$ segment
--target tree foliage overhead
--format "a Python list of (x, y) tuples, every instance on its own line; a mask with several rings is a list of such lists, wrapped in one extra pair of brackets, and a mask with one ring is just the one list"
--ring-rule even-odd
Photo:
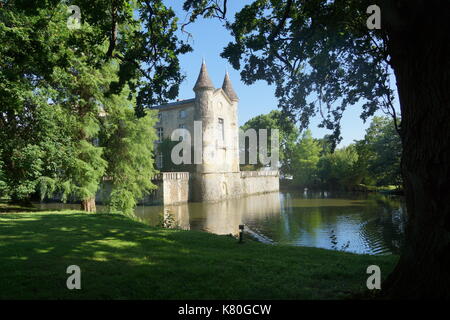
[[(370, 3), (363, 0), (339, 1), (309, 0), (290, 0), (286, 1), (268, 0), (257, 0), (244, 7), (227, 26), (234, 38), (233, 42), (229, 43), (221, 55), (231, 63), (235, 69), (240, 69), (242, 81), (247, 84), (252, 84), (259, 79), (275, 85), (280, 108), (287, 114), (300, 121), (301, 129), (308, 127), (310, 118), (318, 115), (323, 118), (320, 126), (334, 131), (332, 135), (334, 143), (340, 142), (340, 121), (345, 110), (350, 106), (361, 103), (363, 110), (361, 116), (364, 120), (373, 115), (379, 107), (393, 113), (393, 93), (388, 82), (390, 74), (385, 46), (382, 41), (384, 34), (380, 31), (368, 32), (366, 24), (367, 15), (366, 10)], [(209, 6), (209, 10), (222, 10), (225, 2), (187, 1), (184, 7), (193, 11), (193, 18), (199, 10), (198, 6)]]
[[(166, 7), (161, 0), (135, 1), (116, 0), (112, 1), (96, 1), (78, 0), (70, 1), (48, 0), (43, 1), (1, 0), (0, 19), (0, 131), (0, 176), (2, 193), (15, 199), (27, 199), (37, 191), (43, 196), (62, 192), (63, 198), (92, 202), (100, 184), (105, 175), (113, 179), (113, 195), (118, 209), (129, 209), (139, 197), (152, 188), (150, 179), (154, 173), (152, 155), (154, 133), (152, 128), (154, 115), (145, 111), (150, 105), (174, 98), (178, 93), (178, 85), (183, 78), (180, 71), (178, 56), (192, 49), (176, 37), (177, 20), (172, 9)], [(81, 11), (81, 29), (70, 29), (67, 24), (70, 13), (68, 5), (77, 5)], [(137, 120), (135, 114), (143, 119)]]

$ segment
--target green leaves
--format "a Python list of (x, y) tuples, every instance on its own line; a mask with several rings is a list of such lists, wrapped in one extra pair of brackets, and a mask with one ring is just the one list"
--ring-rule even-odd
[[(150, 1), (136, 1), (135, 12), (138, 16), (139, 25), (134, 26), (127, 31), (128, 38), (118, 40), (115, 57), (120, 60), (119, 79), (111, 84), (112, 93), (119, 93), (126, 84), (134, 91), (138, 93), (136, 102), (137, 106), (136, 112), (138, 116), (144, 116), (144, 109), (154, 105), (163, 103), (170, 99), (174, 99), (178, 95), (179, 83), (185, 78), (181, 73), (178, 56), (189, 52), (193, 49), (187, 44), (179, 40), (176, 34), (177, 28), (177, 19), (174, 12), (171, 8), (167, 8), (161, 0), (154, 0)], [(121, 43), (124, 39), (126, 43)]]
[[(377, 109), (389, 107), (387, 101), (392, 101), (393, 95), (388, 82), (390, 71), (388, 64), (384, 30), (369, 31), (366, 25), (368, 1), (362, 0), (335, 1), (319, 0), (294, 0), (282, 1), (254, 0), (235, 15), (234, 20), (226, 24), (234, 40), (225, 47), (221, 56), (229, 61), (235, 69), (241, 70), (242, 81), (247, 84), (252, 84), (259, 79), (275, 85), (280, 108), (295, 121), (299, 121), (302, 130), (308, 127), (310, 118), (319, 115), (323, 118), (320, 126), (333, 131), (331, 136), (335, 146), (340, 140), (340, 120), (347, 107), (358, 103), (362, 105), (361, 117), (365, 120), (374, 114)], [(194, 19), (201, 13), (208, 17), (212, 15), (204, 13), (211, 11), (219, 12), (226, 7), (227, 0), (219, 1), (190, 0), (185, 2), (184, 8), (189, 11)]]
[(7, 1), (0, 12), (0, 130), (0, 195), (25, 200), (39, 191), (42, 197), (49, 197), (54, 193), (62, 194), (62, 200), (92, 200), (105, 176), (112, 178), (114, 199), (111, 204), (121, 210), (130, 210), (138, 199), (154, 188), (151, 179), (154, 174), (153, 163), (153, 142), (156, 138), (153, 127), (156, 120), (153, 113), (145, 111), (150, 106), (176, 97), (182, 77), (177, 56), (190, 51), (190, 47), (176, 38), (177, 20), (172, 9), (166, 7), (161, 0), (139, 1), (79, 0), (70, 2), (81, 9), (82, 28), (74, 30), (67, 27), (67, 6), (58, 0), (34, 1)]
[[(298, 129), (293, 122), (288, 119), (278, 110), (272, 110), (269, 114), (259, 115), (247, 121), (242, 127), (243, 130), (254, 129), (257, 131), (260, 129), (267, 129), (267, 135), (269, 140), (268, 147), (268, 151), (271, 152), (270, 138), (271, 134), (271, 129), (278, 129), (280, 142), (279, 159), (281, 163), (281, 171), (286, 174), (290, 174), (292, 169), (291, 166), (295, 145), (298, 139), (299, 135)], [(258, 142), (259, 145), (259, 136), (257, 136)]]
[(321, 157), (318, 166), (318, 175), (324, 188), (335, 190), (345, 190), (350, 191), (355, 185), (359, 184), (363, 177), (363, 173), (358, 165), (359, 154), (358, 154), (354, 145), (350, 145), (346, 147), (338, 149), (333, 153), (328, 153)]
[(313, 139), (311, 131), (308, 129), (303, 133), (302, 137), (296, 146), (294, 156), (292, 167), (293, 165), (294, 179), (295, 183), (302, 186), (311, 186), (317, 184), (317, 165), (319, 161), (319, 157), (321, 149), (320, 145), (317, 141)]
[(320, 188), (326, 190), (351, 190), (357, 185), (363, 183), (367, 185), (386, 186), (401, 184), (400, 169), (400, 157), (402, 150), (400, 139), (394, 128), (393, 121), (386, 117), (374, 117), (373, 121), (367, 131), (364, 139), (333, 151), (328, 135), (319, 140), (312, 138), (310, 130), (305, 131), (302, 137), (296, 146), (292, 160), (294, 183), (301, 187)]
[(370, 126), (366, 131), (365, 139), (357, 142), (357, 148), (364, 166), (367, 168), (367, 175), (377, 186), (396, 185), (400, 185), (402, 181), (401, 177), (400, 162), (402, 150), (401, 140), (396, 130), (392, 119), (385, 117), (374, 117)]
[(107, 106), (106, 111), (108, 115), (103, 120), (104, 131), (101, 136), (101, 142), (105, 149), (105, 158), (108, 162), (108, 167), (106, 171), (106, 175), (112, 186), (110, 205), (112, 209), (128, 213), (132, 211), (136, 203), (152, 190), (156, 188), (151, 181), (155, 174), (154, 163), (153, 143), (157, 138), (154, 127), (157, 121), (156, 111), (147, 111), (145, 116), (140, 118), (136, 118), (131, 103), (127, 100), (128, 92), (124, 91), (122, 95), (116, 97), (110, 100)]

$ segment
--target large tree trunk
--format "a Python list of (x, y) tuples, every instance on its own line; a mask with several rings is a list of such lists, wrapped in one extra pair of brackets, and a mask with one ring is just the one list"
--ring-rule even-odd
[(385, 296), (392, 298), (450, 298), (450, 22), (450, 1), (410, 1), (397, 8), (396, 16), (399, 20), (386, 24), (388, 39), (388, 48), (396, 78), (402, 114), (401, 129), (403, 148), (402, 167), (408, 216), (405, 248), (395, 269), (382, 286)]
[(96, 212), (96, 206), (95, 197), (91, 197), (91, 198), (83, 200), (82, 201), (81, 206), (82, 210), (86, 211), (87, 212)]

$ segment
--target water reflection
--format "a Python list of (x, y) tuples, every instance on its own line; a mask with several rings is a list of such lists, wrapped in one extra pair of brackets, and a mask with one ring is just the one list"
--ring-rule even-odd
[(288, 209), (282, 217), (290, 220), (282, 225), (289, 225), (290, 230), (281, 230), (280, 235), (280, 242), (298, 245), (338, 249), (347, 247), (348, 251), (363, 253), (397, 253), (402, 245), (403, 234), (405, 221), (403, 211), (403, 207), (400, 199), (396, 199), (374, 194), (375, 195), (334, 195), (321, 198), (308, 195), (308, 199), (300, 197), (288, 197), (286, 206)]
[(255, 224), (253, 222), (272, 221), (280, 215), (281, 208), (280, 193), (270, 193), (272, 194), (259, 195), (214, 203), (191, 203), (182, 205), (170, 206), (140, 206), (136, 209), (135, 213), (139, 220), (144, 221), (151, 225), (161, 224), (161, 215), (163, 215), (163, 224), (187, 230), (192, 229), (205, 231), (221, 235), (230, 234), (236, 235), (239, 231), (238, 224), (246, 224), (250, 229), (254, 225), (256, 233), (258, 231), (259, 223)]
[[(262, 241), (301, 246), (317, 247), (361, 253), (378, 254), (398, 253), (402, 245), (406, 219), (406, 213), (402, 198), (385, 196), (381, 194), (339, 194), (327, 192), (312, 193), (308, 190), (302, 190), (297, 193), (288, 192), (260, 195), (214, 203), (192, 203), (175, 206), (138, 206), (135, 211), (136, 218), (150, 225), (191, 230), (201, 230), (221, 235), (228, 234), (237, 235), (239, 224), (245, 224), (248, 229)], [(68, 208), (79, 210), (79, 205), (49, 204), (39, 204), (38, 207), (55, 209)], [(97, 206), (98, 211), (108, 211), (107, 207)]]
[(314, 193), (305, 191), (301, 193), (276, 193), (254, 196), (215, 203), (193, 203), (175, 206), (142, 206), (136, 209), (136, 216), (147, 223), (152, 225), (163, 224), (168, 227), (201, 230), (217, 234), (237, 234), (239, 224), (245, 224), (250, 231), (265, 241), (292, 245), (317, 247), (362, 253), (377, 254), (398, 253), (402, 245), (405, 221), (404, 207), (400, 198), (380, 195), (334, 194), (328, 192)]

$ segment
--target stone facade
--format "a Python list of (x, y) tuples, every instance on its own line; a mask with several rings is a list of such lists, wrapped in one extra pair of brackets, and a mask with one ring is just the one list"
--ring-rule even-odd
[[(205, 63), (203, 63), (196, 83), (193, 89), (195, 93), (195, 98), (172, 103), (155, 107), (159, 112), (159, 121), (156, 126), (160, 141), (165, 138), (170, 138), (174, 129), (183, 128), (189, 131), (192, 139), (196, 138), (201, 139), (201, 159), (200, 163), (193, 165), (189, 177), (189, 200), (196, 201), (216, 201), (239, 197), (252, 194), (258, 194), (279, 191), (279, 175), (277, 171), (239, 172), (239, 150), (238, 97), (234, 90), (228, 74), (225, 77), (222, 88), (216, 89), (209, 77)], [(201, 122), (201, 134), (199, 138), (194, 132), (194, 121)], [(164, 204), (175, 203), (169, 196), (164, 196)], [(156, 154), (157, 165), (162, 163), (161, 155)], [(172, 183), (166, 184), (171, 190), (174, 188)], [(185, 188), (186, 180), (180, 188)], [(191, 157), (194, 159), (194, 152)], [(172, 194), (173, 190), (167, 193)]]
[(174, 205), (188, 202), (189, 198), (189, 172), (164, 172), (166, 173), (161, 173), (155, 177), (154, 183), (158, 186), (158, 188), (155, 193), (151, 195), (148, 199), (144, 199), (144, 203), (152, 202), (153, 203), (159, 203), (167, 205)]

